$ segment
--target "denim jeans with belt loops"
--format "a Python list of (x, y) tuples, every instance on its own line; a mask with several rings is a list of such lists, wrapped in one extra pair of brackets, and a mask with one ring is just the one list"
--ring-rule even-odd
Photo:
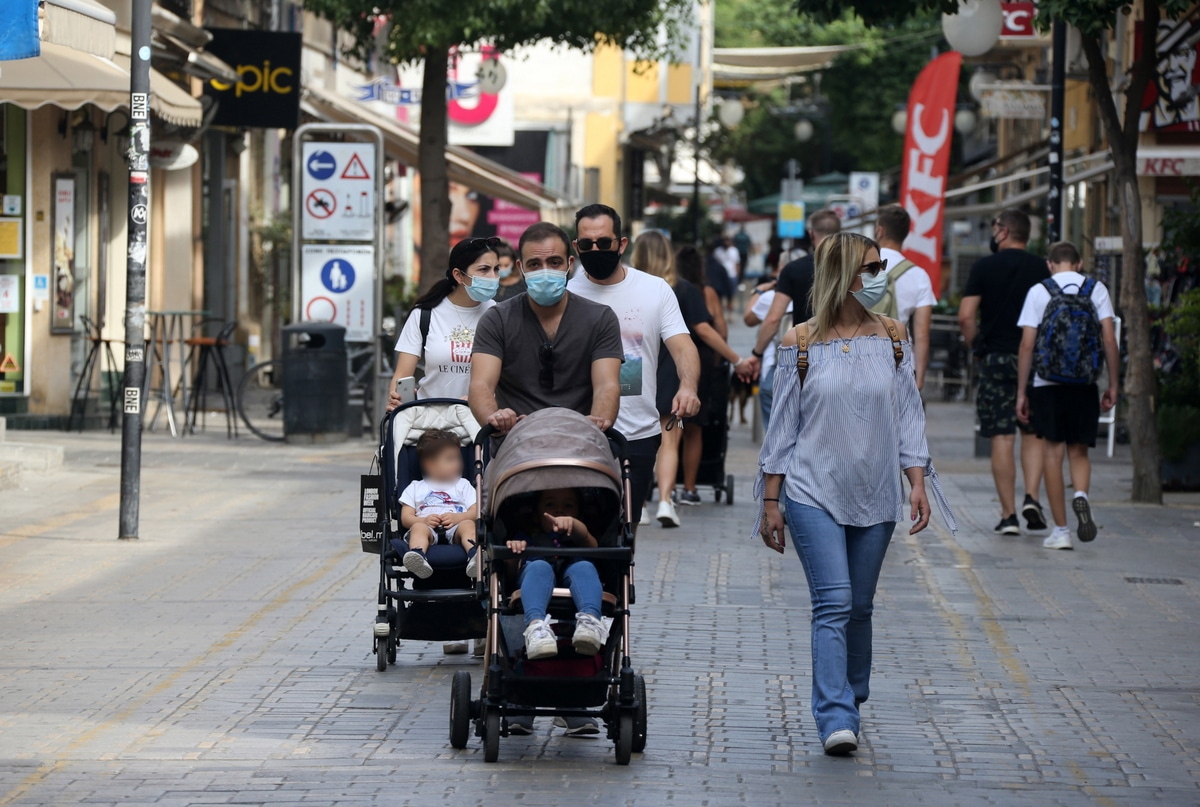
[(812, 710), (822, 742), (834, 732), (845, 729), (858, 733), (860, 727), (859, 704), (868, 699), (871, 661), (873, 598), (884, 558), (896, 523), (888, 522), (866, 527), (838, 525), (826, 511), (785, 499), (787, 524), (806, 573), (812, 603), (811, 634), (813, 676), (812, 685)]

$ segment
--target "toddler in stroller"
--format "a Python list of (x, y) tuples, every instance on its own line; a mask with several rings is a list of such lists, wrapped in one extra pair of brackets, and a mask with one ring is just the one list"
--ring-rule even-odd
[(402, 563), (415, 576), (422, 579), (430, 578), (435, 571), (425, 555), (431, 544), (442, 543), (460, 544), (473, 561), (467, 568), (467, 576), (474, 577), (475, 520), (477, 516), (476, 492), (474, 486), (462, 476), (463, 456), (458, 436), (445, 430), (432, 429), (423, 433), (417, 442), (416, 447), (423, 477), (412, 481), (399, 496), (401, 507), (401, 525), (408, 531), (405, 536), (409, 549), (403, 556)]
[[(522, 561), (519, 578), (520, 589), (523, 593), (525, 627), (524, 636), (527, 659), (535, 660), (558, 655), (558, 643), (547, 612), (556, 582), (561, 578), (569, 589), (577, 611), (572, 644), (577, 653), (594, 656), (607, 641), (608, 631), (601, 618), (603, 589), (596, 567), (586, 559), (536, 557)], [(566, 546), (597, 547), (598, 543), (580, 519), (580, 497), (578, 491), (570, 488), (544, 490), (539, 494), (533, 520), (538, 523), (534, 529), (520, 531), (515, 538), (505, 543), (518, 556), (529, 546), (558, 548)]]

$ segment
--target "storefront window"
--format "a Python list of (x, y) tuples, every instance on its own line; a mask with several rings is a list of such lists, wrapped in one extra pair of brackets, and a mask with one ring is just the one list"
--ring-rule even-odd
[(25, 372), (25, 260), (26, 170), (26, 112), (12, 105), (0, 104), (0, 189), (3, 195), (0, 213), (0, 395), (24, 394)]

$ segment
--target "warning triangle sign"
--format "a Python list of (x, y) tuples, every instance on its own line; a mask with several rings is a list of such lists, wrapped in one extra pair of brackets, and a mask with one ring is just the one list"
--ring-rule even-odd
[(341, 179), (355, 179), (370, 180), (370, 175), (367, 169), (357, 153), (354, 153), (341, 175)]
[(5, 354), (3, 360), (0, 360), (0, 373), (13, 373), (20, 372), (20, 367), (17, 363), (12, 354)]

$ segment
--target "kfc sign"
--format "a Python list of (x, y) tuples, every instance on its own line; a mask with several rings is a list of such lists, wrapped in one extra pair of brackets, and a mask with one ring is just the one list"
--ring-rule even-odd
[(1150, 146), (1139, 149), (1137, 168), (1137, 175), (1155, 177), (1188, 177), (1200, 175), (1200, 148), (1192, 147), (1158, 147)]
[(1001, 40), (1024, 39), (1033, 39), (1039, 37), (1034, 25), (1034, 20), (1036, 13), (1036, 2), (1001, 2), (1004, 21), (1000, 36)]
[(945, 195), (958, 81), (962, 58), (960, 52), (952, 51), (941, 55), (925, 67), (917, 78), (909, 97), (906, 135), (903, 157), (901, 201), (912, 221), (912, 228), (903, 245), (903, 255), (928, 273), (936, 295), (940, 287)]

